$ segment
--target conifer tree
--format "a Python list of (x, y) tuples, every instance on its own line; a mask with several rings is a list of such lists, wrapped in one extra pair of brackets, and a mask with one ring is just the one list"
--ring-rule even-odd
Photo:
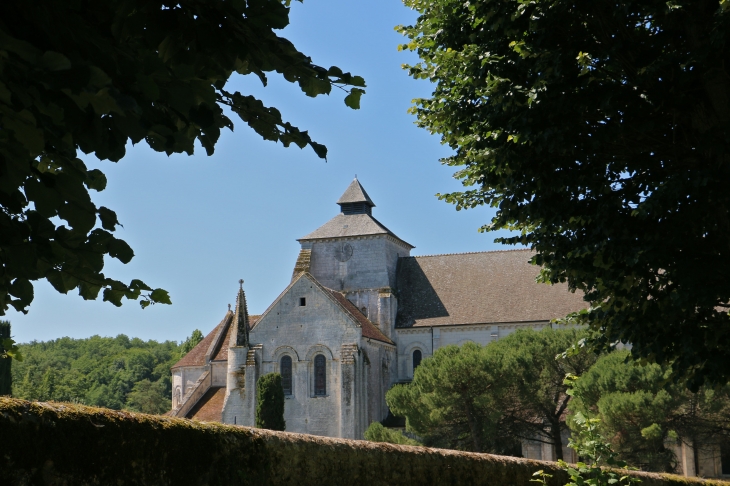
[[(11, 368), (12, 360), (10, 356), (6, 356), (4, 357), (0, 356), (0, 395), (11, 395), (12, 381)], [(4, 355), (4, 349), (2, 345), (2, 340), (5, 339), (10, 338), (11, 328), (9, 321), (0, 321), (0, 355)]]
[(258, 381), (257, 386), (258, 403), (256, 411), (256, 427), (273, 430), (285, 430), (284, 409), (284, 394), (282, 384), (282, 379), (280, 373), (270, 373), (262, 376)]

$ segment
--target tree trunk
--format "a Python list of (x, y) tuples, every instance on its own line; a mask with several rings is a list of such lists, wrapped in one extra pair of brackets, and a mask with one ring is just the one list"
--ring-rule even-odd
[(478, 427), (474, 413), (472, 403), (467, 401), (465, 408), (465, 412), (467, 417), (467, 421), (469, 428), (471, 432), (474, 449), (474, 452), (482, 452), (480, 440)]
[(559, 419), (558, 421), (551, 423), (551, 435), (553, 443), (554, 450), (555, 456), (555, 460), (563, 460), (563, 455), (561, 429)]

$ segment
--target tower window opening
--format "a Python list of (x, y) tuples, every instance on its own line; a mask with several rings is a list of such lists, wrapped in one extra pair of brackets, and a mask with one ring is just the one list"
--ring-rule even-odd
[(305, 297), (301, 297), (299, 300), (299, 306), (306, 306), (306, 299)]
[(357, 202), (353, 203), (345, 203), (341, 204), (341, 212), (346, 215), (365, 214), (372, 215), (371, 207), (368, 203), (364, 202)]

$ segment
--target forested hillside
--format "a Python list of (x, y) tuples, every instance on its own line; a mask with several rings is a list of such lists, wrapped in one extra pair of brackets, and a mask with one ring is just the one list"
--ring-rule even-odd
[(171, 408), (171, 382), (170, 367), (197, 343), (199, 331), (183, 343), (146, 341), (121, 334), (114, 338), (95, 336), (84, 339), (62, 338), (45, 342), (32, 342), (18, 346), (25, 360), (13, 363), (13, 397), (24, 399), (66, 401), (115, 409), (125, 409), (149, 413), (164, 413)]

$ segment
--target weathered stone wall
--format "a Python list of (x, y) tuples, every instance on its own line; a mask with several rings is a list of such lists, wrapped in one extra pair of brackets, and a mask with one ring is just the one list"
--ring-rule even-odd
[[(55, 403), (35, 403), (0, 397), (0, 485), (160, 485), (222, 486), (241, 485), (366, 485), (370, 486), (441, 485), (530, 486), (533, 473), (540, 468), (555, 476), (548, 483), (555, 486), (565, 484), (567, 477), (551, 463), (480, 454), (336, 439), (254, 429)], [(725, 485), (729, 483), (654, 474), (636, 474), (642, 477), (642, 486)]]
[[(266, 312), (250, 332), (251, 343), (262, 345), (260, 375), (279, 371), (281, 357), (285, 355), (292, 357), (293, 394), (285, 400), (285, 417), (287, 430), (326, 436), (340, 436), (341, 430), (346, 424), (341, 423), (342, 383), (342, 374), (340, 350), (343, 344), (356, 344), (360, 341), (361, 331), (323, 289), (308, 276), (304, 275), (294, 282)], [(314, 357), (318, 354), (325, 355), (327, 366), (327, 384), (325, 396), (314, 396)], [(302, 297), (305, 305), (300, 305)]]
[(435, 350), (452, 344), (460, 346), (466, 342), (473, 342), (483, 345), (507, 336), (520, 328), (530, 328), (539, 330), (550, 324), (544, 321), (504, 324), (480, 324), (434, 327), (420, 327), (396, 329), (395, 334), (395, 340), (398, 346), (398, 367), (400, 381), (413, 379), (413, 367), (412, 357), (413, 351), (417, 349), (422, 352), (422, 358), (430, 357)]
[[(391, 237), (384, 235), (376, 235), (333, 239), (313, 242), (312, 247), (310, 273), (324, 286), (335, 290), (347, 292), (366, 289), (395, 288), (395, 275), (398, 258), (410, 255), (410, 248), (404, 246)], [(340, 254), (342, 246), (346, 244), (351, 246), (352, 252), (345, 260)], [(375, 298), (371, 308), (368, 308), (369, 314), (376, 311)]]
[[(372, 340), (362, 339), (361, 346), (363, 355), (369, 363), (367, 370), (367, 401), (362, 404), (365, 409), (361, 415), (365, 421), (362, 433), (369, 426), (371, 422), (384, 420), (388, 414), (388, 409), (385, 399), (386, 392), (397, 379), (398, 373), (395, 346)], [(362, 434), (353, 438), (360, 439), (364, 437)]]

